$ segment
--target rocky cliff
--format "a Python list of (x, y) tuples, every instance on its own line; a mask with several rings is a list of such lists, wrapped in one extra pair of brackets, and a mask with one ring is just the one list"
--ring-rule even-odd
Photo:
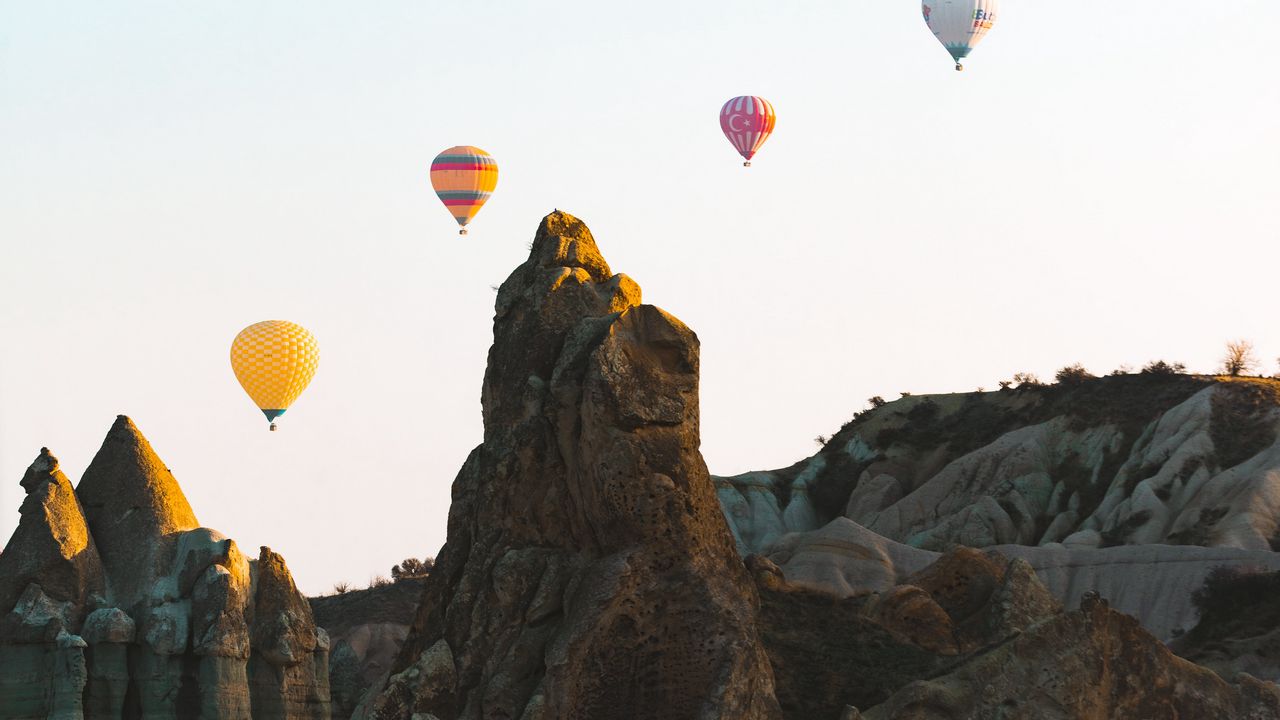
[(330, 638), (329, 674), (333, 716), (337, 718), (349, 718), (364, 698), (368, 689), (382, 679), (390, 669), (406, 638), (423, 590), (425, 577), (406, 577), (384, 585), (375, 585), (363, 590), (351, 590), (332, 595), (309, 598), (316, 624), (324, 629)]
[(326, 636), (314, 626), (309, 606), (294, 585), (282, 559), (264, 546), (257, 561), (246, 558), (233, 541), (199, 524), (178, 483), (131, 420), (120, 415), (75, 491), (45, 448), (21, 480), (26, 493), (19, 524), (0, 558), (0, 695), (0, 720), (35, 718), (208, 718), (246, 720), (251, 717), (314, 720), (329, 718)]
[(716, 479), (738, 542), (745, 551), (760, 551), (785, 532), (810, 531), (839, 516), (848, 518), (889, 539), (938, 551), (952, 544), (980, 547), (1003, 544), (1091, 547), (1156, 543), (1271, 550), (1280, 524), (1280, 446), (1275, 442), (1280, 413), (1280, 382), (1258, 378), (1243, 379), (1177, 375), (1138, 374), (997, 392), (907, 397), (857, 415), (814, 456), (785, 469)]
[[(1218, 565), (1280, 567), (1272, 547), (1280, 518), (1280, 444), (1276, 444), (1280, 383), (1270, 380), (1139, 374), (988, 393), (908, 397), (859, 414), (812, 457), (788, 468), (716, 479), (719, 497), (741, 553), (767, 553), (796, 580), (844, 594), (879, 589), (892, 578), (878, 570), (867, 576), (867, 548), (884, 546), (877, 536), (918, 550), (942, 550), (955, 545), (1001, 548), (1006, 554), (1026, 558), (1061, 600), (1072, 605), (1084, 590), (1099, 590), (1163, 639), (1196, 623), (1189, 596)], [(911, 569), (932, 557), (895, 549)]]
[(756, 631), (757, 595), (720, 514), (711, 480), (699, 452), (698, 339), (679, 319), (642, 302), (636, 282), (610, 270), (584, 223), (559, 211), (541, 221), (527, 261), (515, 270), (498, 291), (492, 348), (481, 394), (485, 441), (472, 452), (454, 483), (446, 543), (436, 561), (407, 641), (383, 690), (361, 711), (374, 718), (507, 718), (521, 720), (647, 718), (779, 718), (770, 665)]
[[(608, 269), (585, 225), (559, 211), (543, 219), (528, 258), (500, 288), (482, 402), (486, 436), (455, 479), (447, 542), (426, 585), (406, 642), (391, 669), (354, 714), (358, 718), (414, 720), (499, 719), (783, 718), (801, 720), (873, 718), (1067, 718), (1280, 717), (1280, 697), (1275, 686), (1242, 675), (1228, 680), (1171, 654), (1158, 639), (1093, 593), (1071, 611), (1058, 598), (1107, 575), (1120, 588), (1122, 572), (1083, 574), (1065, 569), (1077, 556), (1017, 556), (1036, 547), (954, 548), (943, 554), (886, 539), (842, 516), (848, 506), (884, 510), (910, 494), (873, 479), (895, 472), (922, 485), (954, 462), (1017, 429), (998, 415), (965, 416), (968, 440), (935, 442), (920, 459), (910, 453), (931, 441), (883, 418), (892, 467), (871, 444), (848, 431), (820, 457), (786, 470), (712, 482), (698, 451), (698, 340), (677, 319), (641, 302), (635, 282)], [(1142, 424), (1146, 406), (1117, 408), (1115, 432), (1083, 429), (1057, 417), (1055, 402), (1021, 393), (991, 399), (1015, 413), (1045, 401), (1035, 417), (1077, 433), (1076, 455), (1099, 442), (1097, 478), (1107, 477), (1129, 457), (1158, 458), (1176, 443), (1149, 426), (1201, 392), (1212, 413), (1214, 385), (1177, 378), (1156, 395), (1157, 419)], [(1133, 495), (1126, 479), (1111, 500), (1090, 481), (1039, 476), (1030, 459), (1029, 479), (986, 494), (1009, 502), (1019, 487), (1051, 508), (1075, 506), (1081, 517), (1108, 516)], [(1232, 547), (1201, 548), (1199, 573)], [(954, 490), (973, 493), (986, 480), (972, 472)], [(855, 502), (854, 491), (864, 481), (881, 499)], [(1204, 455), (1210, 474), (1226, 461)], [(1148, 476), (1139, 466), (1121, 477)], [(926, 408), (937, 423), (948, 415)]]

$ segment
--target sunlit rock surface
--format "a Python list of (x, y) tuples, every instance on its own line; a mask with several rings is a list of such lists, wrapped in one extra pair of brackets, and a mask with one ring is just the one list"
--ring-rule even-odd
[(281, 558), (264, 547), (257, 562), (246, 558), (231, 539), (200, 525), (175, 479), (130, 419), (119, 416), (75, 492), (46, 449), (22, 478), (27, 494), (19, 525), (0, 559), (0, 720), (27, 718), (208, 718), (246, 720), (252, 717), (321, 720), (329, 717), (327, 639), (315, 628), (307, 601), (297, 590)]
[(626, 276), (612, 273), (583, 222), (557, 211), (543, 219), (527, 259), (498, 290), (493, 345), (481, 394), (485, 434), (454, 482), (447, 540), (429, 577), (413, 627), (386, 686), (357, 716), (381, 718), (507, 718), (525, 720), (780, 718), (769, 663), (756, 632), (757, 595), (719, 511), (712, 482), (698, 450), (698, 337), (674, 317), (640, 300), (640, 288)]

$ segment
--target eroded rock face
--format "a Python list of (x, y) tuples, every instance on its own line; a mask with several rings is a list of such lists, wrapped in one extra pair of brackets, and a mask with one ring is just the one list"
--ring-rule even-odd
[(901, 583), (879, 592), (843, 598), (788, 582), (780, 568), (757, 555), (747, 559), (762, 597), (761, 631), (775, 674), (778, 698), (788, 718), (836, 718), (846, 706), (870, 707), (888, 699), (892, 693), (914, 681), (934, 676), (1061, 613), (1061, 607), (1048, 593), (1025, 562), (961, 548), (942, 556)]
[(0, 619), (0, 643), (45, 642), (54, 640), (64, 629), (77, 628), (94, 605), (101, 602), (106, 593), (102, 564), (79, 503), (70, 483), (59, 467), (58, 459), (43, 447), (20, 481), (27, 494), (19, 510), (21, 517), (19, 524), (0, 558), (0, 610), (9, 613)]
[(640, 302), (640, 288), (624, 275), (613, 275), (584, 224), (566, 213), (556, 212), (542, 220), (529, 259), (514, 271), (498, 292), (494, 334), (482, 395), (486, 440), (473, 451), (454, 483), (447, 541), (427, 582), (417, 618), (385, 689), (364, 708), (372, 718), (507, 718), (526, 720), (617, 718), (778, 718), (770, 668), (755, 630), (757, 596), (720, 514), (715, 492), (698, 449), (698, 342), (694, 333), (669, 314)]
[(1136, 375), (1092, 379), (1081, 384), (1031, 388), (1005, 392), (906, 397), (855, 417), (816, 455), (789, 468), (717, 479), (725, 512), (744, 553), (764, 552), (785, 533), (812, 531), (838, 517), (846, 517), (892, 540), (937, 551), (955, 544), (971, 546), (1060, 544), (1075, 548), (1139, 544), (1173, 544), (1269, 551), (1280, 545), (1280, 444), (1275, 433), (1280, 416), (1280, 384), (1272, 380)]
[(239, 720), (255, 717), (328, 719), (327, 648), (323, 632), (315, 628), (307, 602), (294, 586), (282, 559), (265, 548), (257, 563), (246, 559), (233, 541), (210, 529), (200, 527), (178, 484), (131, 420), (119, 417), (75, 492), (46, 449), (22, 479), (28, 493), (19, 527), (0, 557), (0, 692), (0, 720), (27, 718), (143, 718), (159, 720), (194, 717)]
[[(1109, 600), (1113, 608), (1133, 616), (1163, 642), (1196, 625), (1199, 616), (1191, 597), (1216, 567), (1258, 567), (1280, 570), (1280, 553), (1225, 548), (1154, 545), (1103, 548), (1067, 548), (1060, 545), (1037, 547), (1006, 545), (989, 548), (1005, 557), (1024, 559), (1054, 598), (1068, 607), (1076, 608), (1082, 595), (1093, 590)], [(814, 532), (787, 535), (775, 544), (767, 556), (782, 569), (790, 583), (844, 597), (882, 591), (904, 582), (940, 557), (940, 553), (914, 548), (888, 540), (842, 517)]]
[(1177, 657), (1128, 616), (1108, 608), (1102, 600), (1085, 601), (1080, 610), (1060, 614), (1035, 625), (988, 652), (976, 655), (947, 675), (910, 683), (883, 703), (862, 713), (867, 720), (957, 720), (975, 717), (1050, 720), (1148, 720), (1152, 718), (1229, 718), (1268, 720), (1280, 717), (1280, 691), (1273, 685), (1242, 676), (1238, 685), (1230, 685), (1211, 671)]
[(330, 692), (334, 717), (349, 718), (363, 699), (368, 689), (386, 678), (407, 636), (423, 591), (425, 577), (400, 577), (393, 583), (309, 599), (317, 624), (329, 634), (331, 645), (329, 666)]

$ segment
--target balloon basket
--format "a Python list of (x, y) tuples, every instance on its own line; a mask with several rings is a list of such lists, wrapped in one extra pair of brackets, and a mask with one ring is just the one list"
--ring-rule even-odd
[(277, 427), (276, 423), (272, 422), (269, 426), (269, 431), (273, 432), (277, 431)]
[(964, 70), (964, 68), (962, 64), (957, 62), (956, 66), (955, 67), (956, 71), (959, 72)]
[(743, 164), (744, 167), (751, 167), (751, 162), (749, 161), (745, 161)]
[(461, 228), (459, 231), (459, 235), (460, 235), (464, 236), (468, 234), (466, 228)]

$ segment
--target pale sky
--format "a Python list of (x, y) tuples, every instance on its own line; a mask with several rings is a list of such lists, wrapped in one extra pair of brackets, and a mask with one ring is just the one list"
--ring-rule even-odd
[[(46, 444), (77, 482), (117, 413), (131, 415), (178, 478), (202, 523), (228, 534), (253, 555), (264, 544), (283, 554), (304, 592), (321, 593), (343, 579), (360, 587), (405, 556), (435, 555), (443, 541), (452, 478), (481, 435), (479, 396), (497, 286), (524, 257), (540, 217), (558, 206), (587, 221), (612, 267), (635, 278), (647, 299), (683, 319), (702, 338), (702, 450), (715, 474), (785, 466), (815, 451), (814, 436), (833, 432), (873, 395), (975, 390), (1026, 369), (1044, 376), (1075, 361), (1098, 373), (1163, 357), (1210, 371), (1227, 339), (1251, 338), (1272, 373), (1280, 350), (1276, 273), (1280, 235), (1280, 87), (1273, 52), (1280, 4), (1258, 0), (1005, 1), (996, 26), (958, 74), (912, 2), (587, 2), (0, 2), (0, 539), (17, 526), (21, 473)], [(314, 382), (271, 434), (228, 367), (228, 346), (241, 327), (263, 319), (292, 319), (317, 335), (323, 356)], [(427, 169), (436, 152), (459, 143), (486, 148), (501, 166), (497, 192), (463, 238), (430, 189)], [(766, 96), (779, 114), (776, 132), (747, 170), (718, 128), (719, 105), (739, 93)]]

